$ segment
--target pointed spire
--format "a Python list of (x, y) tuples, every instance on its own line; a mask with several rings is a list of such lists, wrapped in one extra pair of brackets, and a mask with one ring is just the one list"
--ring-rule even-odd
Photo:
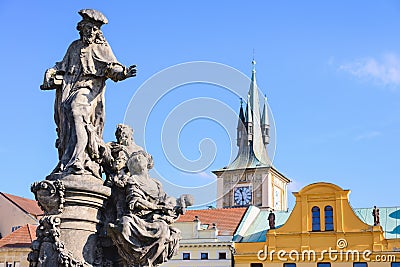
[(261, 119), (261, 123), (262, 127), (264, 125), (268, 125), (269, 127), (269, 120), (267, 104), (267, 98), (265, 94), (264, 99), (264, 103), (262, 115)]
[(262, 111), (261, 125), (263, 141), (264, 145), (270, 144), (269, 143), (269, 129), (270, 129), (268, 113), (267, 103), (267, 99), (265, 95), (264, 101), (263, 112)]
[(255, 67), (256, 63), (254, 59), (252, 61), (252, 73), (251, 82), (249, 90), (249, 107), (252, 113), (252, 126), (253, 124), (252, 131), (252, 148), (254, 152), (255, 157), (263, 163), (268, 163), (264, 161), (265, 147), (263, 140), (261, 125), (260, 103), (259, 99), (258, 88), (256, 81), (256, 71)]
[(240, 98), (240, 104), (239, 119), (239, 123), (240, 121), (243, 125), (245, 123), (245, 119), (243, 109), (243, 100), (244, 99)]
[(256, 62), (253, 57), (252, 64), (252, 72), (251, 81), (253, 85), (253, 83), (256, 84), (256, 69), (255, 64), (256, 66)]
[[(271, 166), (271, 162), (269, 158), (266, 146), (269, 142), (269, 127), (267, 103), (265, 101), (264, 106), (263, 114), (261, 117), (261, 105), (259, 97), (259, 90), (256, 81), (256, 71), (255, 67), (256, 63), (253, 57), (252, 64), (252, 75), (245, 108), (243, 106), (243, 100), (241, 100), (241, 104), (239, 114), (237, 133), (237, 138), (238, 154), (236, 158), (227, 168), (232, 169), (263, 166)], [(268, 123), (264, 125), (265, 121)]]
[(241, 97), (240, 99), (240, 108), (238, 121), (237, 132), (237, 145), (239, 148), (239, 150), (243, 150), (243, 147), (244, 141), (247, 137), (246, 138), (245, 118), (243, 110), (243, 101)]
[(246, 118), (246, 123), (253, 123), (253, 109), (251, 103), (251, 96), (252, 95), (248, 94), (248, 100), (246, 106), (246, 116), (245, 120)]

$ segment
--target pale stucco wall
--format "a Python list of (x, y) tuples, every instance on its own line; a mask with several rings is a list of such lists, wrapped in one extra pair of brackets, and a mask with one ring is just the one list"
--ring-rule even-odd
[[(210, 244), (210, 246), (192, 247), (185, 246), (180, 248), (177, 255), (173, 257), (170, 261), (160, 266), (165, 267), (191, 267), (196, 266), (201, 267), (199, 266), (218, 267), (231, 267), (231, 253), (228, 247), (224, 246), (225, 247), (219, 247), (217, 243), (215, 247)], [(227, 259), (218, 259), (220, 251), (226, 253)], [(183, 253), (190, 253), (190, 260), (183, 260)], [(201, 260), (201, 253), (208, 253), (208, 260)]]
[(31, 215), (27, 214), (14, 204), (2, 195), (0, 195), (0, 232), (3, 237), (11, 233), (12, 227), (17, 226), (22, 226), (28, 224), (37, 224), (37, 220)]

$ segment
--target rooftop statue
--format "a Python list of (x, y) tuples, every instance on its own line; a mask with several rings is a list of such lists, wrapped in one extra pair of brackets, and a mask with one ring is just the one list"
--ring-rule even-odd
[(104, 103), (105, 82), (109, 78), (116, 82), (121, 81), (130, 77), (136, 76), (136, 65), (126, 67), (117, 61), (100, 28), (104, 24), (108, 23), (107, 18), (97, 10), (85, 9), (78, 12), (83, 18), (77, 25), (80, 36), (78, 40), (73, 41), (69, 47), (62, 61), (46, 71), (41, 90), (47, 90), (56, 89), (56, 96), (54, 108), (55, 112), (54, 116), (58, 138), (56, 142), (60, 161), (52, 173), (81, 174), (91, 174), (97, 177), (101, 177), (100, 164), (110, 160), (110, 154), (102, 139), (105, 118)]

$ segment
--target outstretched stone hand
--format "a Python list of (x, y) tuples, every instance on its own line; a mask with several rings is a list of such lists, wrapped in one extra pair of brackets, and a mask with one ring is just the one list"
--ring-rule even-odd
[(136, 69), (136, 65), (131, 65), (130, 68), (129, 66), (126, 74), (126, 78), (133, 77), (137, 76), (136, 75), (137, 70)]

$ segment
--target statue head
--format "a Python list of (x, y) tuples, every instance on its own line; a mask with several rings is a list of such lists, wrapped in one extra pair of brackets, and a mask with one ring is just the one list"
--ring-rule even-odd
[(103, 24), (107, 24), (108, 22), (107, 18), (100, 12), (96, 10), (90, 9), (84, 9), (77, 12), (82, 16), (82, 20), (77, 24), (77, 29), (83, 42), (87, 44), (98, 43), (104, 43), (105, 39), (100, 28)]
[(114, 163), (114, 167), (118, 170), (119, 170), (123, 169), (126, 165), (128, 158), (126, 153), (124, 152), (126, 151), (119, 151), (117, 157), (115, 159)]
[(131, 174), (135, 173), (136, 172), (142, 172), (142, 171), (151, 169), (154, 165), (154, 162), (152, 156), (146, 152), (142, 150), (140, 150), (132, 153), (129, 158), (127, 162), (127, 166)]
[(189, 194), (182, 194), (178, 200), (178, 205), (182, 207), (188, 207), (193, 205), (194, 203), (194, 199), (193, 195)]
[(122, 145), (128, 146), (133, 143), (134, 143), (133, 135), (134, 131), (130, 126), (123, 124), (118, 124), (116, 130), (115, 135), (118, 143)]

